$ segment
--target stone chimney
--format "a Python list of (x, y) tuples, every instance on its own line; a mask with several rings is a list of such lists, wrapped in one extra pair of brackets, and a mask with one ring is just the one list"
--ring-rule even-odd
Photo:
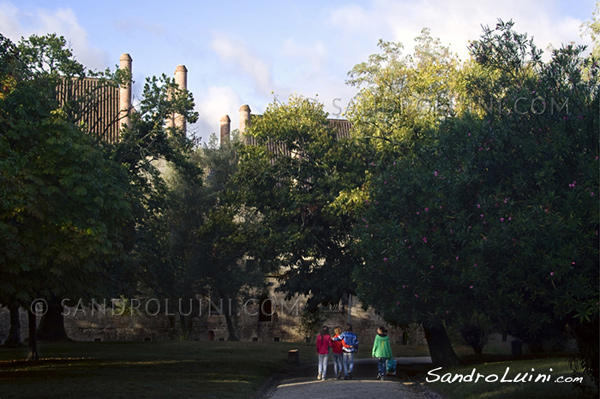
[[(183, 65), (178, 65), (175, 71), (175, 82), (181, 90), (187, 90), (187, 75), (188, 69)], [(174, 119), (174, 127), (182, 131), (185, 136), (186, 130), (186, 123), (184, 115), (175, 114)]]
[(249, 106), (247, 105), (243, 105), (239, 110), (239, 134), (240, 134), (243, 141), (244, 141), (247, 145), (248, 141), (245, 135), (246, 128), (250, 126), (251, 116), (251, 110)]
[[(132, 107), (132, 91), (131, 82), (121, 85), (119, 89), (119, 127), (120, 129), (126, 126), (130, 126), (130, 114)], [(126, 53), (123, 53), (120, 58), (120, 69), (127, 69), (131, 74), (132, 68), (132, 59), (130, 55)]]
[(224, 115), (220, 120), (220, 142), (221, 148), (225, 147), (230, 142), (231, 120), (228, 115)]

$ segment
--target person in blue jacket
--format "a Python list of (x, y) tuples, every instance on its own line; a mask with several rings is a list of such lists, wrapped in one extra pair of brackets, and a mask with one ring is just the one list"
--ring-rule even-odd
[(345, 331), (341, 334), (333, 339), (334, 341), (338, 341), (342, 340), (343, 359), (344, 377), (345, 380), (352, 379), (352, 375), (354, 364), (354, 358), (355, 354), (358, 350), (359, 344), (357, 336), (352, 331), (352, 324), (347, 324)]

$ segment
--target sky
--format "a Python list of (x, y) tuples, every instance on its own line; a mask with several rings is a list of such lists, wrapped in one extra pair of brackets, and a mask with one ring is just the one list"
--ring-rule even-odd
[(454, 0), (376, 0), (354, 1), (330, 0), (279, 1), (259, 0), (245, 1), (187, 0), (102, 0), (0, 0), (0, 33), (14, 41), (32, 34), (58, 33), (66, 38), (78, 61), (93, 70), (116, 69), (121, 53), (129, 53), (133, 59), (134, 101), (140, 99), (146, 78), (163, 74), (173, 77), (177, 65), (185, 65), (188, 70), (188, 89), (192, 92), (200, 118), (196, 124), (188, 127), (188, 133), (206, 142), (211, 133), (219, 133), (219, 120), (224, 115), (230, 115), (233, 129), (238, 127), (238, 109), (246, 103), (254, 113), (260, 114), (275, 100), (285, 102), (293, 93), (320, 100), (332, 118), (342, 118), (344, 109), (356, 93), (356, 89), (346, 84), (348, 73), (356, 64), (367, 61), (369, 55), (378, 52), (378, 39), (403, 43), (406, 54), (411, 54), (415, 39), (425, 26), (463, 60), (468, 59), (467, 42), (480, 38), (482, 25), (494, 27), (498, 19), (515, 21), (515, 30), (533, 36), (538, 48), (559, 47), (570, 42), (591, 45), (591, 38), (582, 35), (581, 23), (591, 19), (596, 0)]

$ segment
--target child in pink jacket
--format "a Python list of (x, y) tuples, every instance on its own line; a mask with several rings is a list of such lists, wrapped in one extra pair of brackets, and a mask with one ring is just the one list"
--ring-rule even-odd
[(332, 346), (331, 338), (329, 334), (329, 330), (327, 326), (324, 326), (321, 331), (321, 334), (317, 337), (316, 344), (316, 349), (318, 356), (318, 374), (317, 379), (325, 381), (326, 377), (327, 365), (328, 360), (329, 350)]

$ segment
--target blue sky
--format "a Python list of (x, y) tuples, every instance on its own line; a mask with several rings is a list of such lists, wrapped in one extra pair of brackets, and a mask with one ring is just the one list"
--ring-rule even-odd
[(15, 41), (24, 36), (54, 32), (65, 36), (79, 61), (92, 69), (115, 68), (121, 54), (127, 52), (133, 59), (134, 95), (140, 97), (145, 77), (164, 73), (172, 77), (177, 65), (184, 64), (188, 70), (188, 89), (193, 93), (201, 120), (191, 128), (191, 133), (206, 140), (211, 133), (218, 132), (220, 116), (230, 114), (233, 128), (237, 127), (239, 106), (248, 103), (254, 113), (261, 113), (274, 98), (285, 100), (293, 93), (319, 99), (332, 117), (342, 117), (340, 112), (356, 91), (345, 84), (348, 71), (377, 51), (378, 39), (403, 42), (407, 53), (411, 53), (414, 40), (424, 26), (430, 28), (432, 36), (439, 38), (463, 59), (467, 58), (467, 41), (479, 38), (482, 25), (494, 25), (498, 18), (515, 20), (517, 31), (529, 33), (543, 50), (550, 44), (556, 47), (569, 42), (591, 44), (589, 37), (582, 38), (580, 25), (591, 18), (596, 0), (512, 0), (446, 1), (442, 0), (298, 1), (238, 1), (78, 0), (0, 0), (0, 32)]

